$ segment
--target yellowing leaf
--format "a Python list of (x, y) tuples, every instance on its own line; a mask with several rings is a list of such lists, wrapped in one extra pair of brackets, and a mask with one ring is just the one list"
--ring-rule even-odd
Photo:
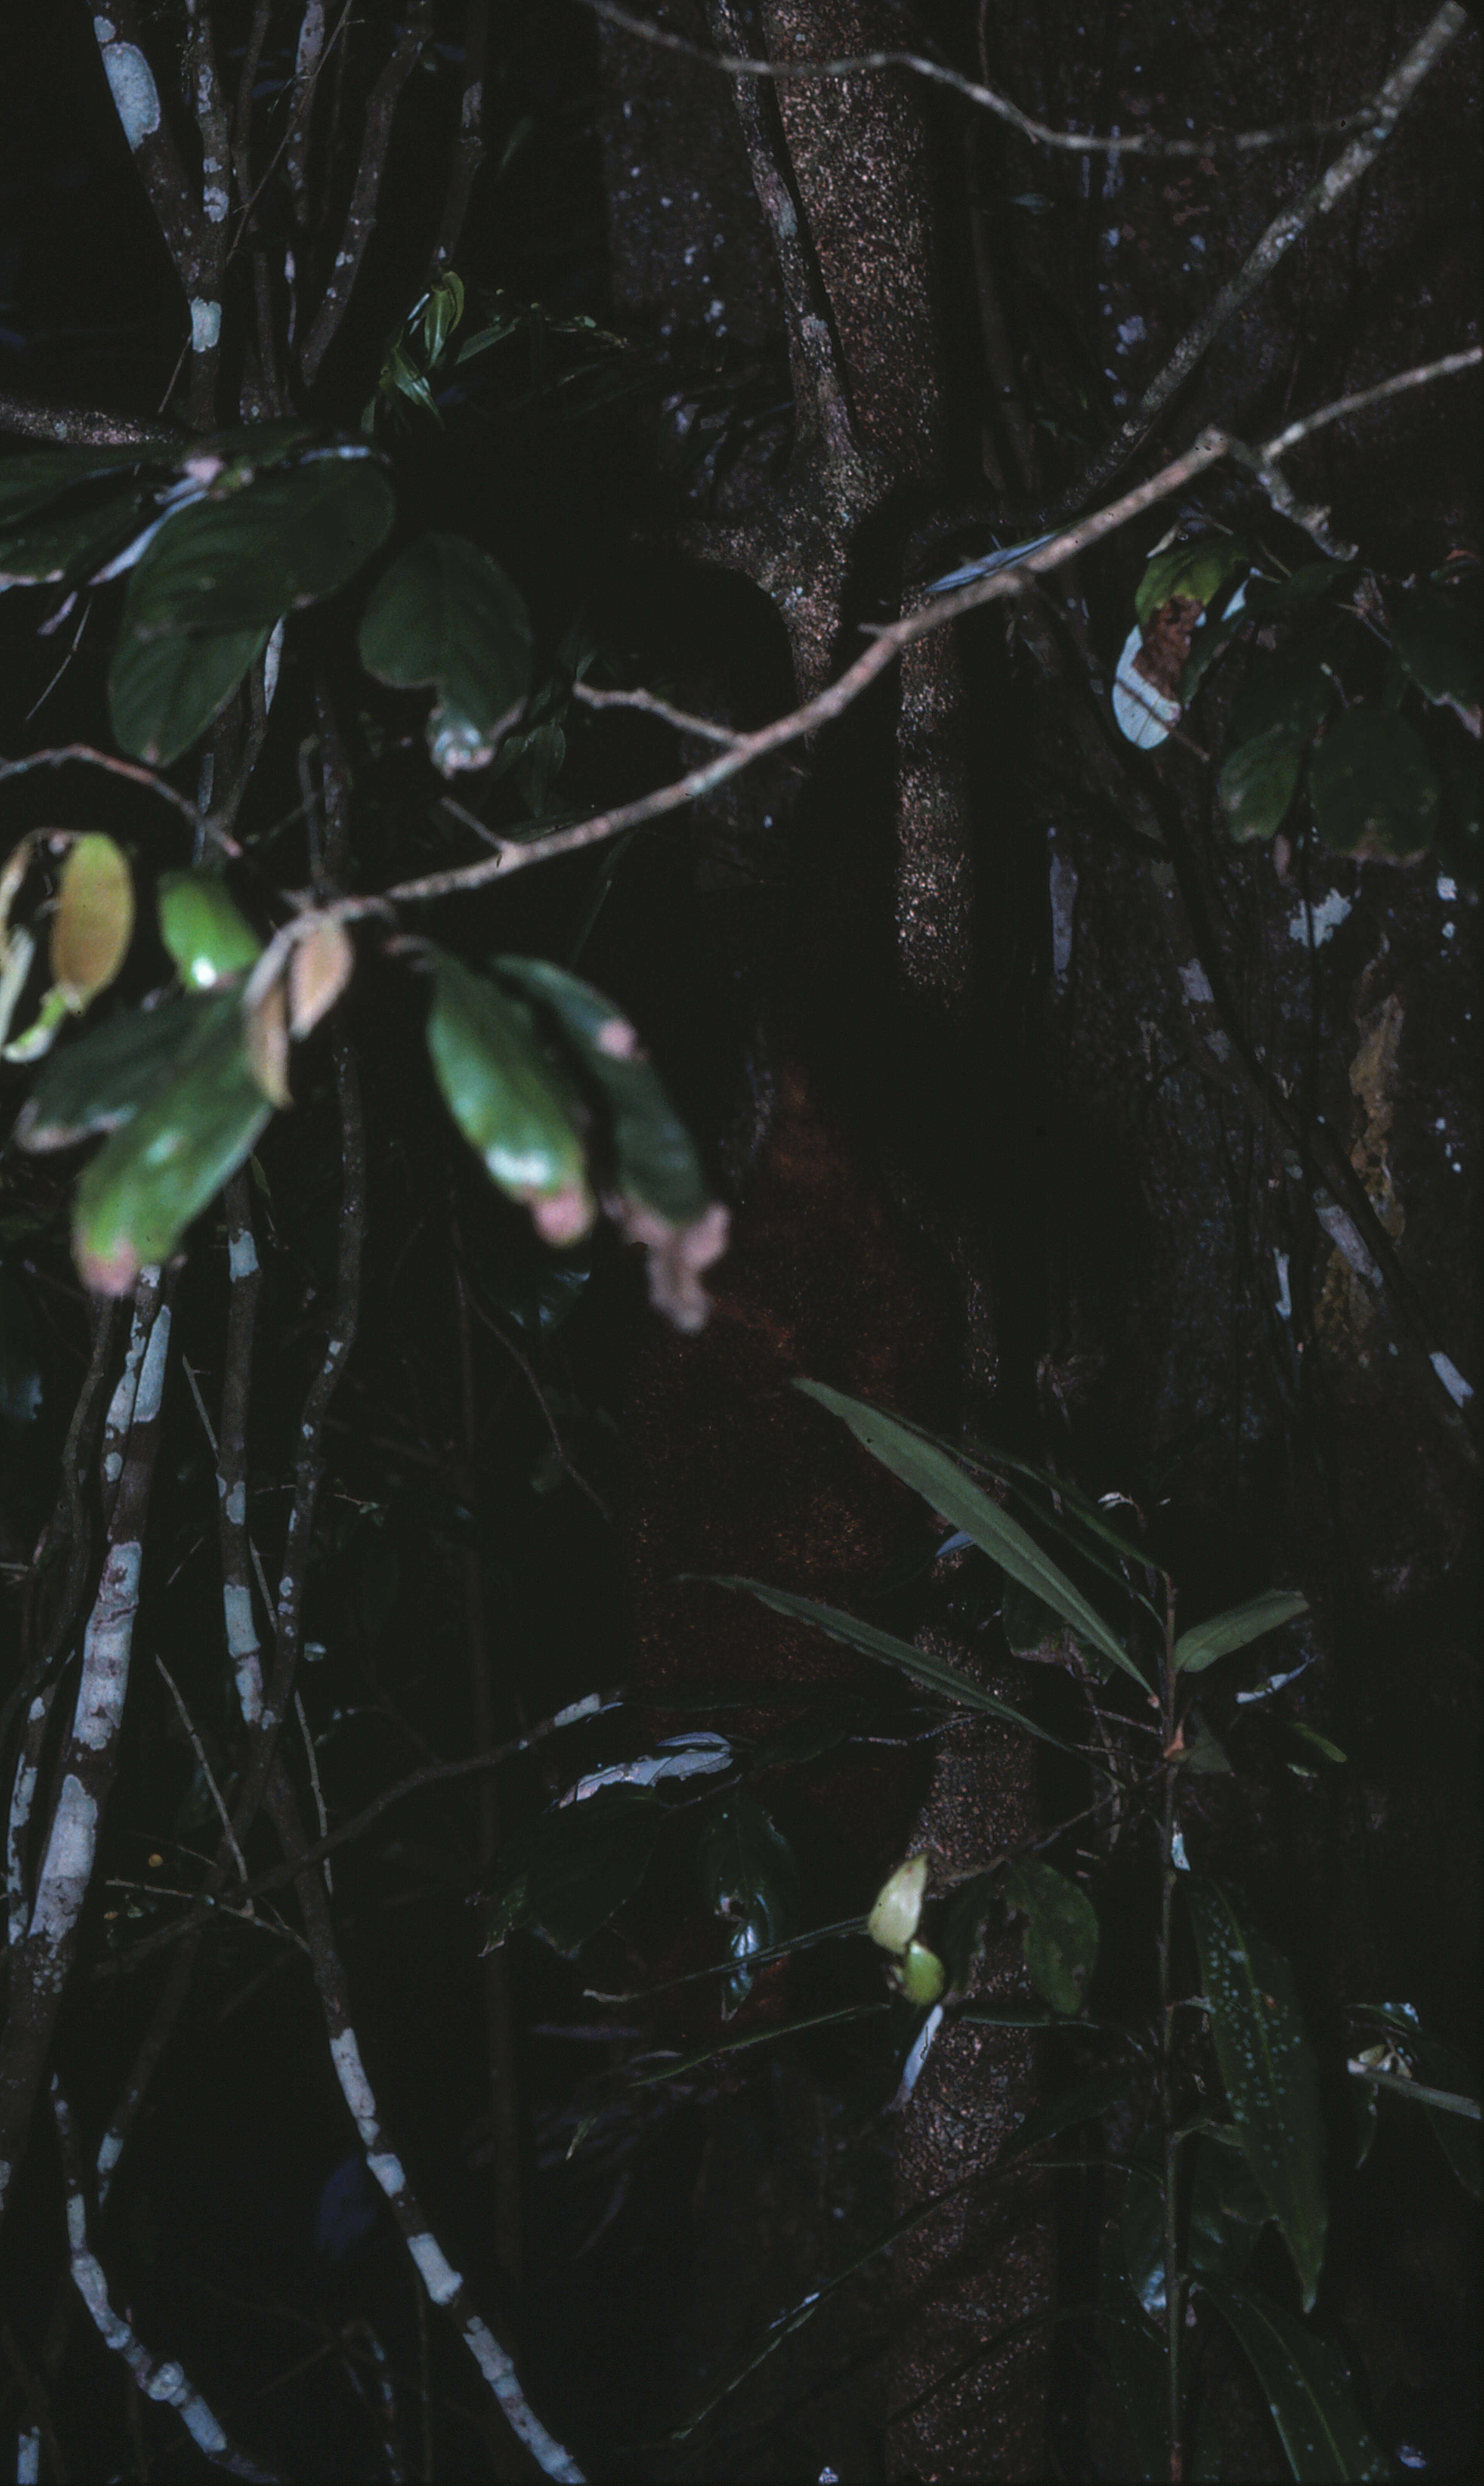
[(258, 1086), (272, 1104), (284, 1109), (292, 1102), (288, 1079), (289, 1019), (286, 980), (281, 973), (266, 983), (261, 991), (247, 998), (243, 1013), (245, 1053)]
[(132, 879), (127, 860), (111, 837), (90, 832), (75, 839), (64, 866), (51, 930), (50, 956), (52, 976), (69, 1008), (79, 1012), (114, 981), (125, 957), (133, 930), (135, 905)]
[(314, 916), (300, 926), (300, 936), (291, 951), (289, 967), (289, 1014), (291, 1034), (296, 1040), (308, 1035), (338, 1000), (347, 984), (354, 965), (354, 948), (344, 925), (333, 916)]

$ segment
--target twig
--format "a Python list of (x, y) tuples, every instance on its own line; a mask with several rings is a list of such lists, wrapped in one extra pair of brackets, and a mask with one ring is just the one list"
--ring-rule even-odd
[[(843, 470), (861, 462), (851, 414), (847, 372), (836, 331), (833, 309), (809, 238), (809, 223), (796, 190), (776, 94), (756, 77), (742, 76), (735, 85), (735, 102), (755, 187), (769, 231), (787, 311), (790, 359), (803, 447), (821, 449), (838, 482)], [(706, 0), (707, 24), (724, 69), (742, 60), (742, 37), (734, 0)]]
[[(778, 62), (721, 53), (697, 43), (610, 0), (581, 0), (581, 4), (604, 20), (656, 47), (673, 51), (737, 80), (781, 82), (842, 77), (898, 68), (949, 90), (1040, 145), (1076, 155), (1146, 156), (1156, 160), (1248, 154), (1315, 136), (1342, 132), (1374, 118), (1382, 99), (1367, 97), (1346, 115), (1237, 133), (1213, 132), (1196, 137), (1168, 138), (1154, 130), (1106, 137), (1058, 129), (1028, 115), (997, 90), (964, 75), (950, 66), (908, 50), (887, 49), (825, 60)], [(1468, 24), (1467, 11), (1450, 1), (1438, 14), (1451, 20), (1445, 39), (1449, 41)]]
[[(8, 2323), (0, 2331), (6, 2357), (25, 2400), (28, 2416), (38, 2437), (44, 2443), (52, 2474), (61, 2486), (69, 2486), (69, 2474), (51, 2421), (44, 2383), (25, 2365)], [(16, 2478), (23, 2474), (20, 2450), (17, 2445)]]
[[(582, 682), (572, 683), (572, 698), (594, 709), (626, 708), (654, 716), (683, 732), (730, 748), (739, 738), (734, 730), (684, 710), (644, 689), (600, 689)], [(479, 828), (481, 835), (491, 834), (468, 815), (461, 815), (469, 825)], [(445, 797), (444, 807), (453, 812), (458, 809)]]
[(299, 370), (306, 386), (313, 386), (326, 352), (344, 317), (373, 226), (397, 106), (403, 88), (432, 35), (432, 0), (412, 0), (367, 103), (360, 156), (350, 199), (325, 290), (299, 349)]
[(208, 430), (213, 422), (220, 348), (232, 164), (230, 125), (217, 65), (210, 6), (200, 0), (186, 0), (188, 34), (184, 57), (186, 94), (202, 144), (201, 221), (198, 230), (195, 287), (188, 290), (192, 338), (192, 366), (186, 402), (187, 418), (194, 429)]
[[(0, 760), (0, 783), (41, 767), (53, 767), (71, 762), (87, 763), (147, 787), (179, 811), (198, 833), (204, 825), (200, 809), (155, 770), (113, 757), (85, 744), (73, 743), (34, 752), (18, 759)], [(240, 857), (241, 850), (231, 839), (221, 836), (218, 841), (233, 857)]]
[(429, 286), (451, 265), (459, 244), (475, 181), (485, 159), (483, 140), (483, 103), (488, 34), (488, 0), (468, 0), (465, 21), (459, 125), (443, 210), (426, 278)]
[[(1178, 492), (1224, 457), (1271, 466), (1276, 443), (1252, 450), (1223, 429), (1209, 426), (1190, 448), (1106, 508), (1080, 519), (1017, 564), (933, 598), (931, 604), (871, 631), (870, 644), (833, 683), (795, 709), (752, 732), (736, 735), (718, 756), (652, 792), (538, 839), (506, 842), (490, 860), (394, 884), (382, 894), (388, 904), (425, 900), (481, 887), (548, 860), (594, 845), (643, 821), (660, 817), (702, 797), (769, 753), (811, 734), (842, 714), (905, 646), (1026, 585)], [(1479, 361), (1475, 349), (1437, 365), (1418, 366), (1385, 385), (1388, 394)], [(1317, 431), (1353, 408), (1347, 398), (1305, 417), (1305, 433)], [(671, 719), (684, 730), (715, 736), (715, 721), (676, 714)]]
[[(261, 1713), (262, 1673), (250, 1587), (246, 1516), (246, 1424), (250, 1391), (252, 1336), (261, 1279), (254, 1246), (247, 1177), (240, 1170), (227, 1186), (229, 1300), (219, 1438), (213, 1429), (190, 1365), (184, 1368), (215, 1463), (223, 1584), (224, 1630), (240, 1710), (250, 1726)], [(106, 2197), (130, 2131), (187, 1995), (200, 1947), (261, 1800), (261, 1788), (250, 1783), (239, 1798), (234, 1818), (187, 1918), (171, 1930), (180, 1946), (114, 2109), (97, 2156), (98, 2202)]]
[(1455, 0), (1446, 0), (1364, 111), (1362, 129), (1321, 178), (1272, 220), (1242, 264), (1182, 338), (1120, 428), (1079, 478), (1073, 489), (1076, 507), (1106, 484), (1145, 438), (1158, 415), (1183, 385), (1221, 330), (1259, 291), (1292, 245), (1334, 207), (1368, 170), (1389, 140), (1400, 114), (1469, 19)]
[(146, 52), (135, 0), (111, 0), (108, 10), (93, 15), (93, 28), (124, 138), (134, 156), (144, 188), (189, 304), (200, 295), (205, 235), (188, 176), (166, 119), (154, 75)]
[[(525, 1734), (480, 1754), (453, 1761), (430, 1763), (388, 1787), (350, 1819), (306, 1849), (294, 1864), (267, 1868), (234, 1892), (234, 1898), (257, 1897), (289, 1885), (299, 1870), (365, 1835), (392, 1806), (429, 1786), (458, 1780), (494, 1767), (538, 1747), (553, 1734), (621, 1705), (628, 1696), (622, 1687), (605, 1695), (592, 1695), (531, 1727)], [(94, 1976), (104, 1981), (143, 1964), (146, 1959), (180, 1939), (189, 1927), (181, 1924), (158, 1928), (95, 1968)]]
[[(247, 1880), (246, 1864), (233, 1825), (208, 1759), (181, 1695), (162, 1656), (156, 1653), (156, 1667), (172, 1695), (179, 1719), (191, 1745), (223, 1826), (224, 1834), (243, 1883)], [(251, 1900), (246, 1903), (243, 1913), (252, 1916)]]

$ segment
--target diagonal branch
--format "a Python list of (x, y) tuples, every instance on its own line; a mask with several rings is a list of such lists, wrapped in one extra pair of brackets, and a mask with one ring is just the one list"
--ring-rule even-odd
[[(789, 154), (775, 94), (756, 78), (739, 77), (735, 89), (735, 104), (756, 194), (769, 229), (786, 308), (794, 395), (804, 446), (822, 449), (833, 470), (859, 463), (844, 361), (836, 332), (832, 307), (808, 237), (808, 221), (791, 178)], [(706, 0), (707, 22), (723, 68), (742, 55), (742, 35), (734, 0)]]
[(488, 41), (488, 0), (468, 0), (466, 19), (458, 132), (444, 207), (428, 268), (429, 286), (450, 267), (459, 243), (475, 181), (485, 159), (483, 137), (485, 70)]
[[(1039, 146), (1075, 155), (1141, 156), (1163, 161), (1250, 154), (1313, 137), (1341, 133), (1372, 119), (1381, 98), (1364, 98), (1347, 114), (1235, 133), (1216, 131), (1170, 139), (1154, 130), (1104, 136), (1056, 128), (1028, 114), (989, 85), (968, 77), (946, 62), (903, 49), (881, 49), (846, 57), (781, 62), (709, 49), (611, 0), (580, 0), (593, 14), (650, 44), (701, 63), (741, 82), (792, 82), (842, 77), (892, 69), (904, 69), (963, 97)], [(1443, 42), (1450, 41), (1468, 23), (1468, 10), (1448, 0), (1432, 22), (1434, 28), (1448, 20)]]
[[(381, 894), (386, 904), (424, 900), (482, 887), (556, 856), (576, 852), (700, 799), (766, 755), (811, 735), (841, 715), (905, 647), (1002, 595), (1020, 593), (1029, 581), (1058, 566), (1182, 489), (1228, 456), (1272, 480), (1279, 443), (1292, 446), (1296, 427), (1254, 450), (1216, 427), (1208, 427), (1192, 447), (1104, 509), (1080, 519), (993, 573), (979, 576), (871, 633), (868, 647), (832, 683), (800, 706), (752, 732), (734, 735), (718, 755), (650, 793), (540, 838), (503, 841), (497, 853), (484, 861), (395, 884)], [(1304, 421), (1303, 437), (1369, 402), (1479, 366), (1484, 350), (1474, 347), (1401, 374), (1318, 410)], [(708, 736), (715, 732), (714, 720), (689, 717), (681, 730)]]
[(432, 36), (432, 0), (409, 0), (406, 16), (398, 29), (390, 53), (368, 99), (360, 156), (349, 206), (325, 290), (299, 349), (299, 370), (306, 386), (313, 386), (326, 352), (344, 319), (373, 227), (398, 103), (404, 87)]
[(168, 1284), (156, 1267), (143, 1272), (136, 1290), (130, 1341), (104, 1434), (103, 1476), (116, 1475), (103, 1568), (86, 1631), (74, 1712), (59, 1767), (60, 1784), (25, 1939), (12, 1950), (11, 2009), (0, 2049), (0, 2213), (19, 2160), (64, 1992), (79, 1947), (82, 1914), (93, 1878), (100, 1819), (119, 1768), (122, 1721), (138, 1603), (145, 1529), (159, 1442), (171, 1319)]

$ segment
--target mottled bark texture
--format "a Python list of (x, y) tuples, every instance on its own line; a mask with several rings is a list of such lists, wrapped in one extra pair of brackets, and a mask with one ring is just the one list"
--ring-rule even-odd
[[(948, 427), (927, 124), (921, 91), (895, 71), (704, 91), (694, 67), (611, 32), (605, 33), (615, 279), (620, 317), (683, 305), (703, 262), (702, 319), (760, 341), (781, 293), (796, 406), (795, 453), (783, 482), (686, 534), (690, 550), (745, 573), (771, 597), (786, 629), (798, 696), (812, 694), (858, 646), (857, 624), (892, 609), (908, 497), (946, 479)], [(866, 847), (833, 898), (859, 923), (873, 903), (891, 922), (867, 927), (862, 954), (882, 961), (893, 1059), (866, 1145), (953, 1276), (966, 1386), (982, 1406), (997, 1368), (987, 1255), (973, 1173), (954, 1177), (942, 1160), (924, 1181), (904, 1133), (932, 1090), (974, 1116), (976, 893), (969, 822), (963, 682), (952, 636), (940, 632), (910, 649), (894, 690), (894, 715), (871, 722), (878, 771), (890, 774), (890, 853), (870, 891)], [(912, 1408), (923, 1368), (899, 1286), (857, 1286), (882, 1261), (881, 1213), (862, 1213), (860, 1172), (800, 1093), (809, 1061), (784, 1071), (783, 1105), (756, 1179), (756, 1254), (745, 1208), (711, 1345), (667, 1348), (667, 1364), (734, 1354), (733, 1315), (756, 1332), (774, 1324), (767, 1381), (747, 1389), (750, 1438), (771, 1389), (775, 1409), (756, 1553), (730, 1539), (748, 1534), (745, 1503), (733, 1510), (725, 1563), (801, 1588), (840, 1568), (860, 1532), (845, 1499), (825, 1527), (804, 1466), (797, 1495), (785, 1491), (802, 1424), (783, 1382), (838, 1359), (830, 1336), (848, 1303), (861, 1393)], [(1044, 2203), (1025, 2184), (960, 2195), (903, 2246), (898, 2268), (899, 2326), (888, 2389), (893, 2469), (924, 2477), (1031, 2476), (1043, 2466), (1044, 2352), (1034, 2337), (984, 2360), (984, 2343), (1048, 2301), (1052, 2279)], [(976, 2029), (942, 2037), (900, 2121), (895, 2192), (902, 2212), (988, 2168), (1033, 2097), (1033, 2048), (1023, 2036)], [(976, 1726), (941, 1752), (909, 1844), (929, 1848), (942, 1874), (965, 1873), (1032, 1827), (1035, 1788), (1028, 1746)], [(866, 0), (712, 0), (657, 12), (677, 32), (773, 60), (843, 58), (900, 41), (896, 13)], [(673, 1510), (649, 1518), (639, 1558), (643, 1631), (687, 1629), (658, 1590)], [(655, 1457), (677, 1412), (669, 1384), (651, 1372), (640, 1395), (640, 1429)], [(982, 1965), (984, 1992), (1019, 1991), (1019, 1954), (1008, 1945)], [(753, 1665), (766, 1672), (784, 1652), (752, 1621)], [(808, 798), (814, 825), (832, 801), (828, 758)], [(656, 1386), (666, 1394), (664, 1425), (644, 1422)], [(778, 1208), (792, 1199), (799, 1222), (786, 1239)], [(712, 1568), (710, 1546), (671, 1565)], [(787, 1524), (768, 1520), (783, 1485)], [(738, 127), (753, 196), (739, 180)], [(828, 1305), (803, 1306), (810, 1282)]]

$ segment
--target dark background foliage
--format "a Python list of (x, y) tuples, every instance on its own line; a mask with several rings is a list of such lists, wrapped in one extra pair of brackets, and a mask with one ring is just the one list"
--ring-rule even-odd
[[(1214, 1684), (1210, 1709), (1241, 1776), (1205, 1779), (1189, 1802), (1199, 1862), (1242, 1884), (1293, 1962), (1331, 2066), (1335, 2220), (1323, 2321), (1388, 2455), (1460, 2475), (1477, 2452), (1471, 2211), (1418, 2116), (1384, 2113), (1356, 2173), (1343, 2007), (1359, 1999), (1415, 2002), (1429, 2028), (1477, 2058), (1477, 1561), (1470, 1429), (1439, 1391), (1434, 1347), (1476, 1374), (1476, 921), (1466, 851), (1402, 870), (1327, 857), (1298, 835), (1276, 855), (1226, 842), (1195, 757), (1173, 748), (1139, 779), (1142, 812), (1099, 778), (1031, 634), (964, 628), (978, 1001), (960, 1059), (903, 996), (894, 962), (885, 696), (678, 828), (423, 910), (417, 926), (482, 966), (496, 950), (579, 961), (642, 1027), (719, 1187), (742, 1204), (713, 1329), (693, 1346), (663, 1340), (608, 1234), (556, 1273), (435, 1106), (421, 1038), (424, 1000), (394, 959), (365, 956), (349, 1009), (368, 1104), (368, 1257), (359, 1341), (330, 1421), (300, 1686), (331, 1820), (344, 1821), (410, 1771), (491, 1743), (593, 1690), (809, 1655), (719, 1617), (674, 1572), (746, 1568), (829, 1599), (842, 1578), (909, 1630), (931, 1547), (915, 1507), (779, 1405), (797, 1373), (1055, 1458), (1091, 1492), (1128, 1496), (1159, 1557), (1203, 1614), (1271, 1579), (1309, 1595), (1294, 1652), (1313, 1661), (1290, 1712), (1333, 1737), (1349, 1767), (1294, 1778), (1292, 1741)], [(605, 2011), (588, 1997), (675, 1976), (717, 1953), (680, 1825), (653, 1883), (577, 1964), (523, 1935), (481, 1963), (479, 1893), (508, 1833), (609, 1753), (595, 1728), (487, 1777), (429, 1786), (336, 1863), (336, 1922), (388, 2126), (534, 2404), (598, 2475), (882, 2474), (887, 2417), (881, 2264), (692, 2445), (662, 2438), (770, 2322), (900, 2209), (872, 2042), (832, 2035), (648, 2088), (620, 2076), (653, 2045), (697, 2046), (719, 2033), (711, 2006), (674, 1999)], [(458, 526), (517, 579), (535, 617), (537, 682), (574, 644), (617, 680), (746, 726), (789, 704), (783, 625), (756, 580), (717, 557), (717, 527), (743, 530), (788, 464), (790, 385), (780, 293), (726, 97), (565, 1), (492, 10), (487, 152), (456, 262), (471, 326), (539, 305), (391, 443), (405, 523)], [(261, 1928), (225, 1924), (203, 1948), (98, 2246), (142, 2338), (177, 2357), (256, 2454), (291, 2476), (525, 2474), (358, 2169), (303, 1951)], [(1332, 143), (1312, 138), (1220, 170), (1124, 163), (1121, 183), (1011, 136), (966, 152), (958, 103), (927, 104), (947, 469), (873, 512), (852, 553), (851, 622), (888, 611), (920, 508), (981, 488), (992, 404), (969, 188), (987, 189), (1002, 313), (1052, 493), (1079, 469), (1272, 209)], [(140, 1939), (169, 1923), (216, 1844), (199, 1766), (151, 1662), (164, 1656), (217, 1769), (241, 1764), (221, 1652), (213, 1462), (184, 1370), (213, 1406), (222, 1367), (224, 1256), (210, 1216), (197, 1229), (178, 1306), (123, 1774), (57, 2048), (75, 2114), (105, 2125), (172, 1957)], [(173, 382), (180, 293), (116, 122), (82, 11), (15, 8), (0, 29), (0, 388), (153, 416)], [(1204, 420), (1262, 437), (1289, 416), (1475, 336), (1477, 41), (1457, 45), (1360, 202), (1223, 335), (1177, 405), (1171, 447)], [(977, 14), (996, 78), (1051, 123), (1175, 128), (1330, 114), (1383, 74), (1425, 14), (942, 5), (909, 20), (973, 70)], [(22, 1654), (42, 1589), (74, 1393), (91, 1350), (68, 1247), (70, 1163), (7, 1154), (0, 1307), (6, 1326), (2, 1557)], [(328, 1036), (312, 1038), (262, 1150), (250, 1512), (279, 1543), (303, 1394), (318, 1362), (340, 1228), (340, 1133)], [(101, 2346), (68, 2282), (57, 2161), (43, 2117), (4, 2236), (8, 2426), (41, 2405), (71, 2474), (197, 2474), (205, 2464)], [(1477, 546), (1472, 383), (1332, 428), (1302, 487), (1398, 577)], [(352, 430), (424, 275), (455, 121), (465, 11), (437, 8), (389, 157), (372, 255), (314, 398)], [(309, 629), (354, 724), (356, 886), (370, 890), (470, 853), (427, 794), (419, 707), (349, 683), (333, 607)], [(923, 1774), (868, 1757), (768, 1782), (821, 1921), (866, 1908), (907, 1842)], [(4, 756), (74, 739), (108, 749), (104, 637), (37, 636), (43, 594), (2, 603)], [(609, 804), (675, 773), (679, 744), (662, 724), (569, 713), (563, 771), (509, 771), (481, 815), (493, 827)], [(288, 676), (241, 830), (248, 901), (304, 879), (309, 671)], [(189, 860), (147, 793), (73, 768), (1, 787), (6, 845), (39, 824), (101, 825), (162, 869)], [(1404, 1255), (1420, 1314), (1366, 1285), (1312, 1215), (1324, 1128)], [(1131, 1841), (1098, 1857), (1109, 2008), (1144, 2009), (1153, 1850)], [(1053, 2376), (1059, 2474), (1116, 2474), (1125, 2451), (1107, 2394), (1070, 2345)], [(1091, 640), (1110, 676), (1159, 515), (1084, 566)], [(1106, 2204), (1073, 2171), (1053, 2210), (1069, 2305), (1093, 2285)], [(1267, 2418), (1214, 2349), (1227, 2472), (1281, 2474)], [(951, 1228), (980, 1216), (997, 1310), (994, 1356), (976, 1361)], [(999, 1587), (985, 1570), (938, 1581), (935, 1627), (989, 1635)], [(1226, 1076), (1212, 1032), (1237, 1031), (1297, 1103)], [(185, 38), (183, 8), (148, 13), (162, 71)], [(1085, 1782), (1052, 1763), (1037, 1783), (1048, 1820)], [(821, 1972), (825, 2001), (875, 1995), (866, 1972)], [(1065, 1730), (1072, 1697), (1049, 1667), (1039, 1715)], [(1209, 508), (1254, 523), (1246, 487), (1212, 485)], [(228, 74), (251, 15), (215, 11)], [(1170, 933), (1169, 865), (1201, 946)], [(396, 2421), (375, 2416), (380, 2357), (395, 2374)]]

